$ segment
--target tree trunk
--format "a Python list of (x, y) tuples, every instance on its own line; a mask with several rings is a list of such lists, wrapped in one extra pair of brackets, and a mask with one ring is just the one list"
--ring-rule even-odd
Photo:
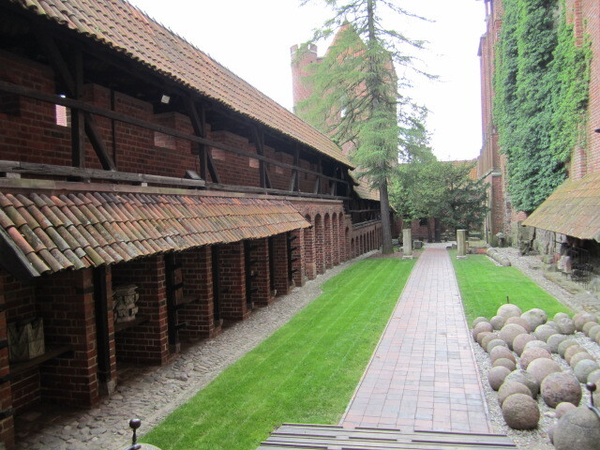
[(393, 253), (392, 237), (391, 228), (390, 211), (387, 186), (387, 180), (381, 183), (379, 191), (380, 193), (380, 205), (382, 229), (382, 254), (389, 254)]

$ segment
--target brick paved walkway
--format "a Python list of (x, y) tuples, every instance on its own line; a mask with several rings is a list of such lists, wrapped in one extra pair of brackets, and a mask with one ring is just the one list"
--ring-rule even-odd
[(440, 247), (427, 247), (419, 258), (368, 367), (341, 422), (344, 427), (412, 428), (426, 430), (489, 433), (493, 431), (489, 422), (485, 400), (472, 350), (457, 283), (450, 258), (446, 250)]

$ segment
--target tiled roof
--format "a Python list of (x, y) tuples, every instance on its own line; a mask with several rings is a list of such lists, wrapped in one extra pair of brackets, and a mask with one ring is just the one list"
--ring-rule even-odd
[(380, 201), (380, 196), (379, 191), (372, 188), (368, 186), (364, 180), (360, 181), (358, 185), (354, 186), (354, 190), (360, 198), (365, 200)]
[(359, 177), (356, 171), (351, 171), (349, 174), (352, 179), (356, 184), (353, 188), (358, 197), (362, 199), (367, 200), (380, 201), (380, 195), (379, 190), (371, 188), (367, 183), (366, 179)]
[(525, 225), (556, 232), (582, 239), (594, 239), (600, 242), (600, 173), (592, 173), (579, 180), (568, 179), (551, 194), (523, 223)]
[[(148, 17), (133, 6), (121, 0), (8, 0), (40, 16), (44, 16), (62, 26), (73, 30), (85, 37), (99, 42), (199, 93), (222, 103), (228, 107), (283, 133), (348, 166), (352, 165), (339, 147), (323, 134), (262, 93), (183, 39)], [(201, 20), (212, 20), (205, 17)]]
[(27, 195), (0, 193), (0, 242), (2, 248), (11, 247), (31, 277), (58, 272), (67, 269), (79, 269), (123, 262), (137, 258), (172, 251), (179, 251), (206, 245), (235, 242), (247, 239), (256, 239), (310, 226), (289, 202), (265, 199), (131, 193), (121, 194), (102, 192), (79, 192), (59, 195), (31, 193)]

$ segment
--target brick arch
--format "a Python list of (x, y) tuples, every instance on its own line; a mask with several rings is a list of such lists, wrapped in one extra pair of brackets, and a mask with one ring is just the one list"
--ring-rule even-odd
[(315, 256), (316, 270), (317, 274), (321, 274), (325, 272), (326, 268), (325, 263), (324, 252), (325, 254), (324, 241), (325, 238), (324, 233), (324, 225), (322, 216), (320, 214), (316, 214), (314, 221), (314, 232), (315, 252)]
[(309, 213), (304, 217), (312, 226), (303, 230), (303, 241), (304, 262), (305, 260), (304, 269), (304, 273), (307, 278), (312, 280), (312, 279), (316, 278), (316, 274), (315, 243), (315, 229), (314, 224)]
[(355, 239), (353, 238), (351, 238), (350, 245), (351, 252), (350, 257), (350, 259), (353, 259), (355, 256)]

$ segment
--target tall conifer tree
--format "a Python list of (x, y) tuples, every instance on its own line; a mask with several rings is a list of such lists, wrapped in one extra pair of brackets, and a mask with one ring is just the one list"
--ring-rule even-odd
[[(424, 74), (413, 63), (413, 58), (406, 53), (407, 48), (422, 49), (423, 42), (409, 39), (398, 31), (387, 29), (381, 21), (383, 13), (391, 13), (403, 16), (417, 17), (388, 0), (320, 0), (332, 8), (334, 14), (314, 35), (309, 44), (327, 37), (340, 30), (326, 55), (308, 78), (313, 93), (311, 97), (298, 105), (298, 114), (310, 123), (333, 137), (340, 145), (350, 149), (350, 157), (359, 170), (361, 176), (367, 179), (372, 188), (379, 190), (381, 210), (383, 253), (393, 253), (388, 192), (388, 184), (401, 152), (405, 151), (403, 133), (412, 127), (414, 121), (412, 101), (402, 93), (410, 84), (404, 76), (398, 77), (393, 65)], [(303, 5), (312, 0), (304, 0)]]

